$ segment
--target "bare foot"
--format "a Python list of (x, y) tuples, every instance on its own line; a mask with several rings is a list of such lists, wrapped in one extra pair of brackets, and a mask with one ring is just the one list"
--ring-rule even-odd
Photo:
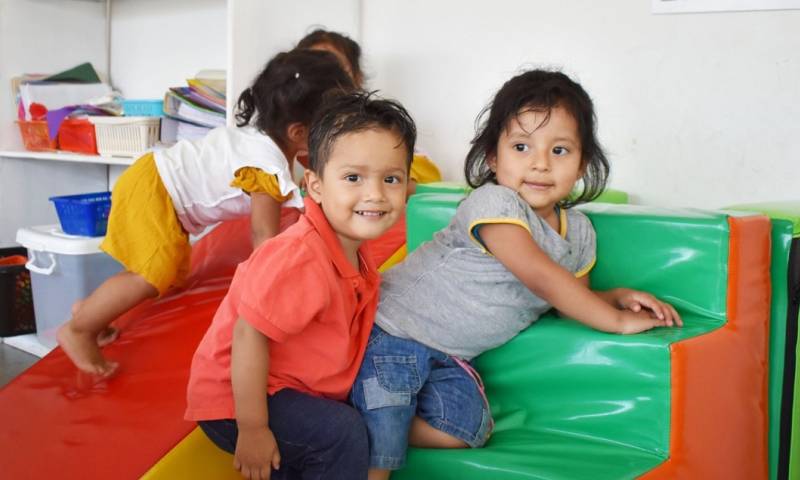
[(77, 368), (85, 372), (105, 377), (111, 376), (118, 367), (118, 363), (107, 361), (102, 355), (97, 345), (97, 336), (93, 334), (83, 334), (72, 329), (70, 323), (61, 326), (57, 332), (57, 340), (59, 344), (64, 351)]
[(115, 341), (119, 336), (119, 329), (111, 326), (107, 327), (97, 335), (97, 343), (98, 347), (103, 347)]

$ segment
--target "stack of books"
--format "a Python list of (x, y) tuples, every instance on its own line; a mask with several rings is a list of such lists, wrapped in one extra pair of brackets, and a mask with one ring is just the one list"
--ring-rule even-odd
[(193, 78), (187, 80), (187, 86), (173, 87), (166, 92), (164, 100), (164, 112), (166, 116), (162, 119), (161, 128), (161, 141), (165, 143), (172, 143), (184, 139), (191, 140), (201, 138), (212, 129), (226, 124), (226, 96), (225, 92), (226, 86), (225, 72), (217, 70), (205, 70), (200, 72)]

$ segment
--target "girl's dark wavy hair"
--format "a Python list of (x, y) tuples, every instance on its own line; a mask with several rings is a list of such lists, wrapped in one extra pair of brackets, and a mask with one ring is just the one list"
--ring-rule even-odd
[(289, 125), (296, 122), (306, 126), (310, 125), (314, 113), (326, 96), (336, 91), (343, 92), (351, 91), (355, 88), (352, 81), (343, 69), (334, 55), (328, 52), (295, 49), (291, 51), (279, 53), (271, 59), (249, 87), (242, 92), (237, 101), (235, 117), (238, 127), (252, 124), (268, 135), (282, 147), (287, 145), (286, 131)]
[(582, 160), (585, 170), (582, 178), (583, 188), (578, 195), (568, 197), (558, 204), (565, 209), (596, 199), (605, 189), (610, 169), (608, 160), (596, 137), (596, 118), (592, 100), (583, 88), (563, 73), (536, 69), (524, 72), (507, 81), (496, 94), (492, 102), (483, 109), (476, 119), (477, 131), (466, 158), (464, 171), (467, 182), (474, 189), (489, 182), (496, 183), (496, 177), (489, 167), (486, 159), (496, 154), (498, 140), (511, 119), (526, 111), (540, 111), (547, 112), (544, 123), (548, 122), (553, 108), (562, 107), (573, 116), (577, 124), (582, 153)]
[(326, 44), (332, 46), (337, 50), (343, 54), (348, 61), (357, 86), (361, 84), (364, 78), (360, 63), (362, 53), (359, 44), (347, 36), (338, 32), (330, 31), (322, 29), (316, 29), (304, 37), (299, 41), (296, 48), (301, 49), (309, 49), (319, 45)]
[(401, 104), (395, 101), (377, 97), (374, 92), (357, 92), (330, 98), (323, 107), (319, 109), (310, 128), (309, 139), (309, 162), (311, 170), (321, 177), (337, 139), (347, 134), (374, 129), (387, 130), (396, 133), (400, 141), (397, 146), (403, 145), (406, 149), (406, 168), (410, 169), (416, 137), (416, 126), (411, 116)]

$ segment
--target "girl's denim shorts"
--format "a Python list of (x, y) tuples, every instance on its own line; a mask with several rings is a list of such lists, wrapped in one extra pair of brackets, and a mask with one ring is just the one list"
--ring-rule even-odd
[(404, 465), (408, 445), (409, 429), (414, 415), (418, 416), (435, 428), (461, 440), (471, 447), (482, 447), (490, 433), (491, 417), (477, 383), (464, 368), (448, 355), (412, 340), (394, 337), (375, 325), (371, 333), (363, 362), (353, 387), (350, 400), (365, 418), (370, 442), (370, 468), (396, 470)]

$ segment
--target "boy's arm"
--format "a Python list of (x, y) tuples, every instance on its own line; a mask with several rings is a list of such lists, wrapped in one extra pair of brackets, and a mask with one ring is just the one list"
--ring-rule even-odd
[(240, 317), (234, 327), (232, 346), (231, 377), (235, 407), (235, 412), (238, 430), (238, 436), (233, 466), (246, 478), (269, 478), (272, 465), (277, 470), (280, 465), (280, 456), (275, 438), (268, 427), (267, 386), (269, 359), (268, 338)]
[(673, 325), (672, 316), (653, 317), (642, 311), (618, 310), (609, 305), (566, 270), (551, 259), (534, 241), (527, 230), (518, 225), (498, 223), (483, 225), (480, 229), (480, 236), (487, 249), (528, 288), (562, 313), (598, 330), (609, 332), (629, 334), (648, 330), (654, 327)]
[(251, 205), (251, 234), (254, 250), (265, 240), (273, 237), (279, 233), (281, 204), (267, 193), (252, 192), (250, 195)]

